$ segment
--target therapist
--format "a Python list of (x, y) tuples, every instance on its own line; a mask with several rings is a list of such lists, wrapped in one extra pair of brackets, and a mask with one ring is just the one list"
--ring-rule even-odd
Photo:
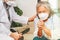
[[(17, 15), (17, 13), (14, 11), (14, 8), (12, 8), (16, 6), (15, 2), (14, 2), (14, 0), (2, 0), (2, 1), (0, 1), (0, 40), (17, 40), (23, 36), (21, 34), (18, 34), (17, 32), (16, 33), (13, 33), (10, 31), (10, 28), (12, 21), (18, 22), (23, 24), (27, 24), (28, 22), (33, 21), (35, 16), (34, 17), (30, 17), (30, 18), (24, 17), (24, 16), (19, 16), (19, 15)], [(7, 8), (6, 8), (6, 5), (5, 4), (7, 4)], [(10, 19), (8, 19), (8, 16)], [(9, 11), (8, 13), (7, 11)], [(7, 9), (8, 9), (8, 10)]]

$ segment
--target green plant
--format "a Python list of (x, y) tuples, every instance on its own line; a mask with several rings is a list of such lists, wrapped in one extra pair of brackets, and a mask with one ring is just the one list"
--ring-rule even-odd
[[(24, 13), (23, 12), (20, 8), (17, 7), (19, 6), (15, 7), (14, 8), (15, 12), (20, 16)], [(23, 25), (20, 23), (12, 21), (12, 23), (11, 27), (21, 27)]]
[(15, 7), (14, 8), (15, 12), (19, 15), (21, 16), (23, 13), (23, 11), (19, 8), (17, 7), (19, 6)]

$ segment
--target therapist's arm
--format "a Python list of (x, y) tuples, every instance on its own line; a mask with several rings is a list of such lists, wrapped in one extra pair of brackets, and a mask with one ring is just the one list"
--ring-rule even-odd
[(10, 9), (12, 16), (12, 20), (19, 23), (26, 24), (28, 23), (28, 17), (22, 16), (20, 16), (15, 12), (13, 7), (10, 8)]
[(17, 14), (14, 10), (12, 6), (12, 8), (11, 11), (12, 9), (13, 21), (18, 22), (23, 24), (27, 24), (29, 22), (33, 21), (35, 17), (35, 15), (31, 17), (30, 18), (25, 16), (21, 16), (17, 15)]

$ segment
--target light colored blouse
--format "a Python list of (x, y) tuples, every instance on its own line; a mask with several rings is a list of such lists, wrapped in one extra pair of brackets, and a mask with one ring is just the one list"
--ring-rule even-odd
[[(45, 23), (45, 26), (49, 29), (51, 30), (51, 35), (52, 35), (51, 39), (59, 39), (60, 37), (60, 22), (59, 17), (55, 14), (49, 18)], [(35, 29), (34, 33), (34, 37), (38, 35), (37, 34), (38, 29), (37, 24), (39, 20), (37, 17), (36, 17), (34, 21), (34, 25)], [(43, 30), (43, 35), (45, 35), (44, 31)]]

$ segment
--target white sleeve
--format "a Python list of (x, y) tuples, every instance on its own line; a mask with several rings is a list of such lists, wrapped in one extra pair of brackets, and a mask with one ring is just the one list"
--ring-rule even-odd
[(5, 9), (4, 10), (3, 4), (4, 3), (0, 2), (0, 33), (1, 33), (5, 34), (10, 35), (10, 33), (11, 33), (9, 29), (8, 30), (5, 24), (7, 23), (8, 26), (8, 20)]
[(53, 19), (53, 23), (54, 29), (51, 31), (52, 35), (52, 39), (59, 39), (60, 37), (60, 20), (58, 16), (54, 14)]
[(9, 9), (13, 11), (11, 11), (13, 15), (12, 14), (13, 18), (12, 17), (13, 21), (18, 22), (23, 24), (27, 24), (28, 20), (28, 17), (22, 16), (20, 16), (15, 12), (13, 7), (12, 7)]
[(59, 17), (55, 14), (54, 13), (53, 20), (53, 24), (54, 28), (58, 30), (59, 28), (60, 30), (60, 21)]

